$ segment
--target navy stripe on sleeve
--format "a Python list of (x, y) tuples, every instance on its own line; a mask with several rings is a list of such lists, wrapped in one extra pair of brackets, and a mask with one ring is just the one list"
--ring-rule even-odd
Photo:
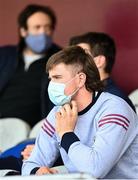
[(36, 171), (41, 167), (37, 167), (33, 169), (32, 170), (30, 173), (31, 174), (36, 174)]
[(62, 137), (61, 143), (61, 147), (63, 147), (68, 154), (69, 147), (72, 146), (70, 145), (77, 141), (80, 141), (78, 137), (76, 136), (74, 132), (69, 132), (65, 133)]

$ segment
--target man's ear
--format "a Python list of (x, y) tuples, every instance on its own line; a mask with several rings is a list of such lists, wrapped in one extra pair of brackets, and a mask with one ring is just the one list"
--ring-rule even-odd
[(86, 74), (81, 72), (80, 74), (79, 72), (79, 86), (80, 88), (83, 87), (86, 81)]
[(105, 56), (101, 55), (94, 57), (94, 61), (98, 69), (105, 68), (106, 64), (106, 60)]
[(25, 28), (20, 28), (20, 31), (19, 29), (21, 37), (26, 37), (27, 35), (27, 30), (23, 29)]

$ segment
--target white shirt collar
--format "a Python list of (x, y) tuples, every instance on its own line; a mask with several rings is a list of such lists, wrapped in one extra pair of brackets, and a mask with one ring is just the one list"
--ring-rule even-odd
[(32, 63), (42, 58), (44, 55), (40, 54), (42, 55), (35, 55), (31, 56), (33, 55), (27, 55), (25, 54), (23, 55), (24, 59), (23, 57), (25, 65), (25, 70), (27, 71)]

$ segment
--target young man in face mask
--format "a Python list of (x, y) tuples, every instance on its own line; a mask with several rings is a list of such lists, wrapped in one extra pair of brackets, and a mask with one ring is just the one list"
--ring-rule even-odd
[(45, 120), (41, 130), (36, 140), (36, 143), (32, 153), (28, 160), (24, 161), (22, 172), (23, 175), (35, 174), (40, 175), (58, 173), (55, 169), (51, 168), (58, 157), (60, 153), (61, 155), (65, 166), (70, 174), (72, 172), (78, 173), (83, 172), (88, 173), (97, 178), (133, 178), (138, 176), (138, 170), (136, 157), (137, 153), (138, 143), (137, 131), (138, 127), (138, 120), (136, 115), (127, 103), (120, 98), (106, 92), (101, 91), (103, 86), (101, 82), (98, 70), (91, 56), (80, 47), (69, 47), (57, 53), (50, 58), (47, 64), (47, 72), (49, 72), (50, 83), (48, 89), (49, 96), (52, 102), (56, 105), (49, 114)]
[[(27, 122), (33, 127), (42, 118), (40, 97), (41, 87), (41, 80), (44, 75), (47, 83), (47, 75), (45, 75), (45, 66), (48, 58), (53, 54), (60, 50), (60, 47), (53, 43), (53, 35), (56, 25), (56, 18), (55, 14), (51, 8), (46, 6), (37, 5), (29, 5), (20, 13), (18, 18), (19, 38), (19, 43), (17, 47), (13, 46), (8, 46), (0, 48), (0, 84), (0, 118), (8, 118), (12, 117), (19, 118)], [(47, 114), (51, 108), (47, 105), (47, 109), (42, 113)], [(49, 103), (49, 99), (42, 97), (44, 99)]]

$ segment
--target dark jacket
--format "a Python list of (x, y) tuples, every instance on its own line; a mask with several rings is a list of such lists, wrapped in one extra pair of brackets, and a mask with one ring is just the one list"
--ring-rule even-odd
[(16, 69), (18, 63), (17, 58), (17, 47), (15, 46), (4, 46), (6, 47), (1, 47), (0, 50), (0, 94), (10, 79), (13, 75)]
[[(2, 93), (6, 87), (7, 85), (8, 87), (8, 82), (11, 80), (15, 73), (19, 63), (22, 56), (22, 52), (18, 52), (18, 46), (3, 46), (5, 47), (0, 47), (0, 96), (2, 96)], [(46, 108), (41, 109), (41, 117), (43, 117), (42, 114), (43, 114), (47, 115), (51, 107), (49, 109), (49, 100), (48, 95), (41, 95), (41, 97), (43, 101), (41, 101), (41, 107), (45, 106), (43, 104), (43, 102), (45, 97), (43, 96), (46, 96), (45, 102)], [(62, 49), (54, 43), (51, 48), (47, 51), (45, 56), (44, 59), (46, 65), (46, 63), (49, 57), (60, 50)], [(43, 75), (45, 76), (45, 84), (48, 84), (48, 81), (47, 74), (44, 73)], [(2, 119), (1, 111), (0, 109), (0, 116)], [(44, 64), (44, 68), (46, 67), (45, 66)], [(44, 87), (43, 84), (42, 87)], [(43, 93), (43, 90), (42, 91)], [(44, 111), (46, 112), (43, 112)]]
[[(20, 55), (19, 55), (17, 46), (11, 46), (13, 45), (9, 46), (0, 47), (0, 94), (3, 89), (4, 89), (5, 85), (6, 85), (13, 75), (17, 67), (18, 63), (18, 59)], [(48, 51), (47, 55), (47, 59), (53, 54), (59, 51), (60, 49), (61, 51), (61, 48), (55, 44), (53, 44), (53, 45)]]
[(123, 93), (121, 89), (117, 86), (111, 78), (108, 78), (103, 81), (105, 86), (105, 91), (120, 97), (126, 101), (135, 112), (136, 112), (135, 108), (133, 104), (126, 94)]

